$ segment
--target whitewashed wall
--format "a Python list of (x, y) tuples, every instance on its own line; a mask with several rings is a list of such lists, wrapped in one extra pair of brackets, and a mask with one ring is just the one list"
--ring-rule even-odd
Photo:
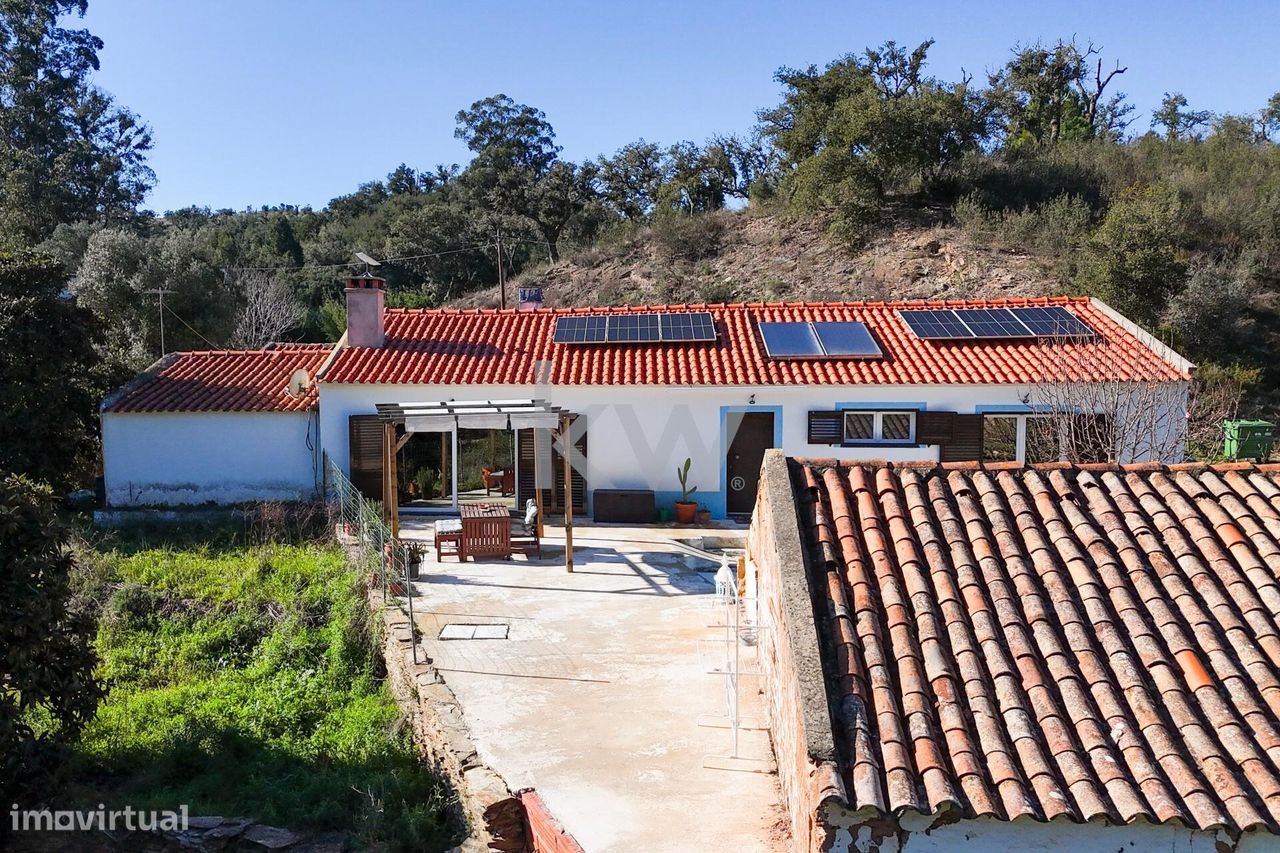
[[(238, 503), (263, 500), (296, 500), (313, 498), (317, 491), (319, 448), (313, 413), (104, 413), (102, 417), (104, 471), (108, 506), (158, 506)], [(309, 425), (316, 453), (307, 448)]]
[(808, 444), (808, 411), (845, 404), (882, 404), (887, 408), (918, 407), (964, 413), (1022, 405), (1030, 390), (1023, 386), (786, 386), (782, 387), (588, 386), (491, 386), (343, 385), (320, 383), (321, 436), (325, 453), (344, 470), (348, 470), (348, 416), (374, 413), (376, 403), (540, 398), (586, 416), (588, 440), (587, 488), (648, 488), (658, 493), (659, 506), (674, 499), (680, 489), (675, 470), (687, 456), (692, 459), (691, 482), (698, 486), (697, 499), (720, 517), (725, 508), (723, 407), (745, 410), (781, 407), (781, 448), (789, 455), (852, 459), (937, 460), (938, 447), (845, 447)]

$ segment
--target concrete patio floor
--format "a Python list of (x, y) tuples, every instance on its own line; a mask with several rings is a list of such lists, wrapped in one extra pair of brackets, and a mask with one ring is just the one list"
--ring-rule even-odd
[[(723, 623), (729, 608), (715, 601), (712, 562), (697, 559), (668, 542), (671, 536), (725, 535), (725, 531), (700, 531), (587, 525), (575, 530), (575, 573), (564, 571), (561, 531), (548, 527), (543, 560), (459, 563), (451, 557), (437, 564), (432, 551), (415, 586), (415, 609), (425, 649), (460, 703), (480, 757), (514, 789), (534, 787), (563, 826), (588, 851), (780, 851), (788, 849), (786, 822), (766, 732), (741, 731), (738, 754), (752, 759), (733, 770), (705, 768), (706, 756), (728, 756), (732, 750), (730, 730), (698, 725), (728, 712), (725, 678), (708, 673), (723, 660), (725, 632), (710, 626)], [(439, 639), (449, 624), (508, 626), (507, 639)], [(757, 678), (743, 678), (740, 713), (759, 719), (764, 713)], [(401, 531), (406, 538), (430, 536), (429, 523), (415, 522)], [(757, 671), (753, 647), (743, 644), (742, 670)], [(474, 632), (479, 638), (502, 630), (491, 626)]]

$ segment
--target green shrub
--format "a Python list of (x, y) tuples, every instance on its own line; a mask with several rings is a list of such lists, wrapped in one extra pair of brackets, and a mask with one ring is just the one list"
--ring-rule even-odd
[(665, 259), (693, 262), (716, 256), (722, 250), (729, 225), (722, 214), (715, 213), (690, 216), (672, 213), (655, 218), (651, 232), (658, 251)]

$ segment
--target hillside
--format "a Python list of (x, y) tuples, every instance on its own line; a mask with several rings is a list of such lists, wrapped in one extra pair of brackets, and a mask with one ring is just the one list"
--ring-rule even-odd
[[(778, 215), (757, 215), (745, 212), (723, 212), (635, 229), (552, 263), (529, 268), (508, 285), (508, 298), (513, 300), (516, 286), (542, 285), (547, 306), (686, 303), (723, 301), (1001, 297), (1044, 294), (1062, 291), (1068, 286), (1053, 273), (1052, 259), (980, 245), (956, 227), (905, 224), (874, 238), (862, 249), (853, 253), (829, 237), (821, 221)], [(496, 286), (470, 293), (450, 304), (461, 307), (496, 307), (500, 301)]]

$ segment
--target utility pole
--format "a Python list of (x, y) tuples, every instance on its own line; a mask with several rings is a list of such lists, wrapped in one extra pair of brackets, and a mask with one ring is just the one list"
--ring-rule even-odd
[(498, 227), (496, 240), (497, 256), (497, 263), (500, 293), (500, 307), (504, 309), (507, 307), (502, 243), (500, 226)]
[(151, 289), (143, 292), (149, 295), (157, 295), (159, 300), (160, 355), (162, 358), (167, 352), (165, 344), (164, 310), (163, 299), (165, 295), (174, 293), (176, 291), (164, 289)]

